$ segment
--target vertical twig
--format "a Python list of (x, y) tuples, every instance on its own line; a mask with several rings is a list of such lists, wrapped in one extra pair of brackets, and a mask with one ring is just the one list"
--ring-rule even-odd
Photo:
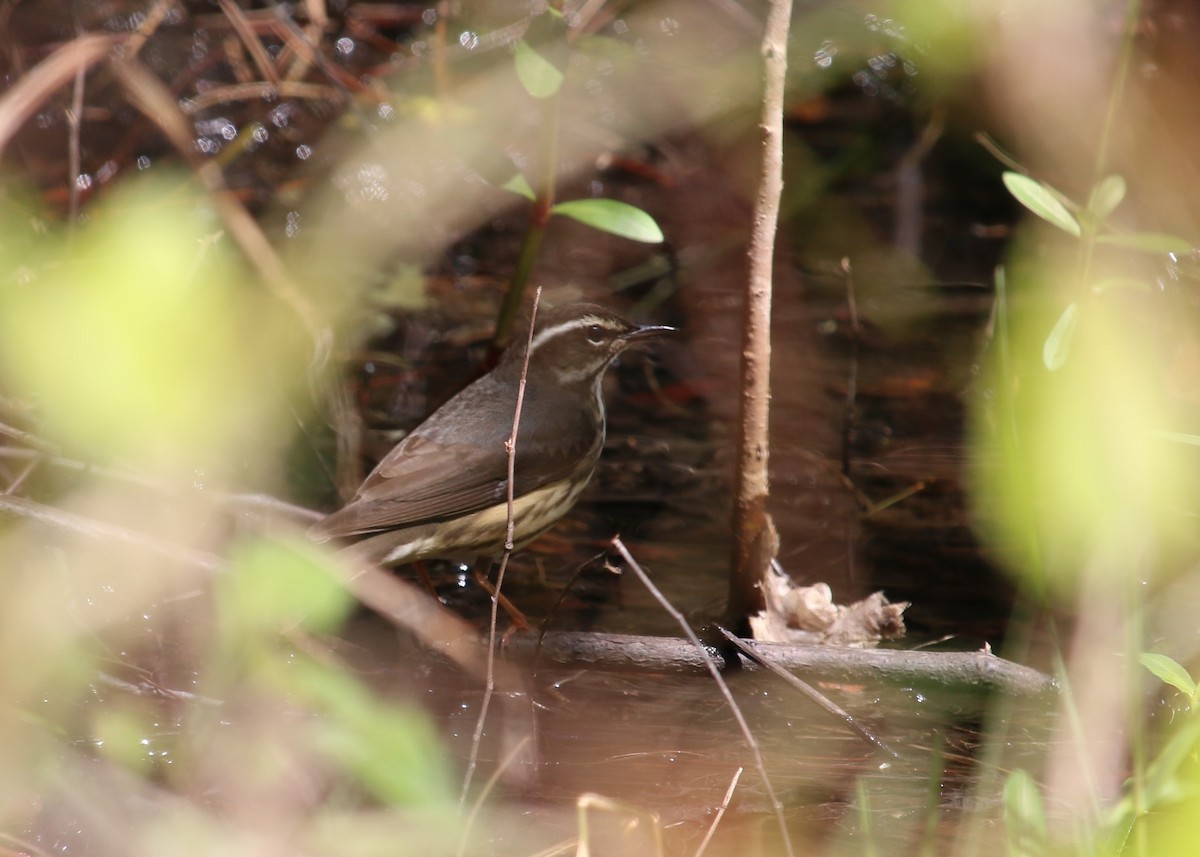
[(527, 734), (506, 755), (486, 782), (463, 822), (456, 857), (464, 857), (474, 825), (483, 807), (485, 800), (495, 787), (500, 778), (507, 769), (516, 762), (519, 755), (530, 741), (531, 737)]
[(851, 349), (847, 374), (847, 386), (843, 418), (842, 447), (842, 474), (849, 480), (850, 470), (851, 442), (856, 420), (855, 410), (856, 405), (859, 345), (862, 327), (858, 315), (852, 270), (849, 257), (842, 257), (841, 264), (847, 295), (847, 303), (850, 325)]
[(763, 155), (749, 250), (749, 276), (742, 337), (741, 375), (742, 383), (733, 527), (734, 553), (727, 621), (736, 631), (744, 627), (748, 613), (761, 607), (761, 593), (758, 586), (768, 570), (777, 548), (777, 537), (766, 508), (769, 487), (768, 466), (769, 451), (770, 333), (773, 256), (782, 187), (782, 142), (787, 40), (791, 14), (791, 0), (771, 0), (762, 45), (764, 64), (764, 90), (761, 127)]
[[(846, 394), (843, 418), (841, 467), (843, 480), (853, 486), (850, 471), (852, 438), (856, 424), (856, 406), (860, 340), (862, 328), (858, 314), (852, 269), (849, 257), (842, 257), (841, 264), (846, 289), (851, 341), (851, 346), (847, 371)], [(851, 582), (857, 582), (854, 537), (854, 525), (851, 521), (847, 527), (845, 548), (848, 577)]]
[(80, 63), (75, 72), (71, 106), (67, 117), (69, 134), (68, 143), (69, 200), (68, 227), (72, 234), (79, 219), (81, 194), (82, 188), (80, 183), (81, 163), (81, 137), (85, 82), (87, 67)]
[(245, 12), (231, 0), (217, 0), (218, 5), (246, 49), (262, 77), (273, 86), (278, 86), (280, 82), (279, 72), (273, 60), (255, 31)]
[[(559, 151), (563, 92), (561, 83), (552, 93), (541, 99), (542, 110), (541, 133), (538, 158), (539, 173), (533, 183), (535, 196), (528, 227), (521, 250), (498, 315), (496, 332), (493, 341), (493, 354), (507, 346), (512, 336), (516, 316), (535, 264), (553, 212), (560, 161)], [(561, 15), (549, 16), (549, 35), (541, 50), (565, 76), (568, 53), (567, 31)], [(562, 12), (562, 0), (550, 0), (549, 7)]]
[(528, 227), (513, 274), (500, 308), (493, 344), (495, 352), (506, 347), (511, 337), (515, 319), (545, 236), (555, 200), (559, 157), (558, 139), (560, 134), (561, 88), (544, 101), (540, 154), (540, 176), (535, 189), (536, 197), (530, 215)]
[(524, 357), (515, 406), (511, 433), (505, 444), (508, 460), (507, 487), (507, 511), (505, 547), (498, 571), (496, 584), (493, 590), (485, 668), (485, 691), (482, 699), (460, 797), (460, 803), (464, 805), (478, 759), (478, 754), (489, 705), (495, 689), (494, 672), (495, 646), (501, 590), (506, 569), (514, 547), (515, 525), (515, 461), (517, 437), (526, 386), (531, 348), (542, 288), (538, 287), (534, 295)]
[(448, 50), (447, 41), (447, 19), (450, 12), (449, 3), (444, 0), (440, 0), (435, 5), (436, 19), (434, 33), (433, 67), (435, 87), (439, 103), (450, 97), (450, 82), (447, 59)]

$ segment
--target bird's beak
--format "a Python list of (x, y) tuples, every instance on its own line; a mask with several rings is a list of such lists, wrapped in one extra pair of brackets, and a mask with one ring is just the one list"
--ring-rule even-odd
[(662, 325), (641, 325), (633, 330), (621, 336), (621, 338), (628, 343), (633, 343), (648, 339), (652, 339), (676, 331), (674, 327)]

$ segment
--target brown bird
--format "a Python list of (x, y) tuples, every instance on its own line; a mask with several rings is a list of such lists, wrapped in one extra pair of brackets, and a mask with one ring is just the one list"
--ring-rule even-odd
[[(454, 396), (407, 436), (375, 467), (349, 503), (310, 529), (313, 540), (356, 539), (355, 554), (374, 562), (390, 566), (427, 558), (469, 559), (503, 552), (507, 526), (508, 457), (506, 443), (511, 433), (527, 340), (523, 338), (504, 353), (496, 367)], [(606, 425), (601, 385), (606, 370), (629, 345), (674, 330), (670, 327), (636, 325), (608, 309), (592, 304), (572, 304), (542, 312), (530, 344), (526, 389), (516, 441), (514, 492), (514, 545), (520, 548), (551, 527), (572, 507), (591, 477), (604, 444)]]

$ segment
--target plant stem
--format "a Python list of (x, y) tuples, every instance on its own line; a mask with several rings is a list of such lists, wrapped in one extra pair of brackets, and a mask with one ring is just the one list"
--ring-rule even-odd
[(543, 101), (543, 116), (540, 152), (540, 176), (535, 185), (536, 198), (530, 215), (529, 224), (518, 258), (516, 266), (498, 314), (496, 330), (492, 343), (494, 352), (497, 353), (509, 344), (519, 309), (544, 239), (554, 204), (559, 160), (559, 136), (561, 120), (561, 88)]
[(762, 45), (764, 64), (764, 89), (761, 120), (763, 155), (749, 251), (749, 274), (744, 311), (741, 360), (741, 396), (733, 527), (734, 549), (726, 625), (738, 632), (744, 627), (749, 613), (762, 608), (760, 585), (777, 550), (778, 537), (765, 505), (769, 491), (769, 411), (771, 343), (770, 339), (773, 257), (782, 188), (783, 118), (788, 36), (791, 14), (791, 0), (771, 0)]

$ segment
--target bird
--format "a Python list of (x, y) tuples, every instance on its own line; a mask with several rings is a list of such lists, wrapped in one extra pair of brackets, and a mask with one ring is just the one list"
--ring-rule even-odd
[(526, 351), (529, 355), (523, 404), (516, 436), (513, 493), (513, 549), (523, 547), (552, 526), (572, 508), (594, 472), (605, 441), (606, 415), (601, 383), (609, 366), (630, 346), (675, 330), (671, 326), (635, 324), (610, 309), (591, 303), (572, 303), (541, 312), (531, 337), (521, 337), (502, 354), (496, 366), (446, 402), (401, 441), (377, 465), (345, 506), (316, 523), (308, 532), (313, 541), (350, 540), (355, 557), (388, 567), (432, 558), (466, 560), (499, 555), (507, 548), (508, 449)]

